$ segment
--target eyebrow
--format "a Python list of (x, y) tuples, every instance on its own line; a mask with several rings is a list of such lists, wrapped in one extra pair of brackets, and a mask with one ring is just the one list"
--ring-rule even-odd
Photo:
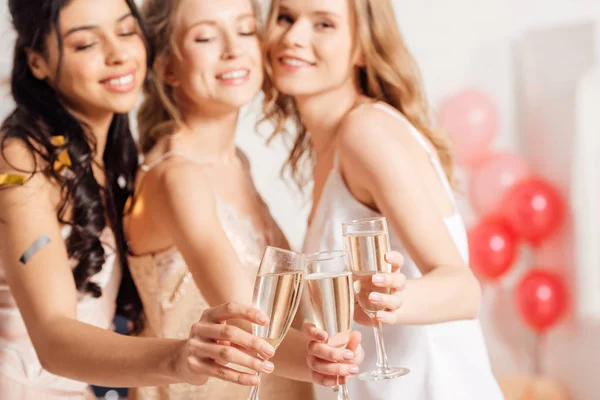
[[(319, 16), (323, 16), (337, 18), (342, 18), (339, 14), (332, 11), (322, 10), (319, 10), (311, 12), (311, 14)], [(281, 5), (280, 8), (281, 11), (292, 12), (293, 10), (284, 5)]]
[[(85, 26), (81, 26), (75, 27), (70, 29), (65, 33), (64, 38), (76, 32), (86, 30), (93, 30), (98, 28), (100, 26), (96, 25), (83, 25)], [(130, 12), (125, 14), (116, 20), (116, 23), (122, 22), (124, 20), (134, 15)]]
[[(217, 25), (217, 22), (213, 20), (200, 20), (193, 23), (189, 26), (188, 30), (196, 26), (201, 25), (209, 25), (213, 26)], [(236, 19), (237, 21), (248, 18), (252, 18), (254, 19), (256, 18), (254, 14), (249, 13), (238, 16)]]

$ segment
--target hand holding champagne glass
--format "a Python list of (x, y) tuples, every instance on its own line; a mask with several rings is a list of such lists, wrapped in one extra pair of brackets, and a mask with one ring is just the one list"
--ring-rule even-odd
[[(307, 269), (306, 284), (311, 305), (311, 315), (317, 328), (326, 332), (329, 336), (328, 345), (339, 348), (344, 349), (350, 340), (351, 326), (354, 310), (354, 299), (352, 287), (352, 274), (347, 264), (346, 253), (342, 251), (334, 251), (313, 254), (307, 257)], [(338, 400), (350, 400), (345, 384), (340, 384), (338, 388)], [(352, 366), (351, 372), (358, 372), (358, 366)]]
[(373, 282), (373, 276), (382, 273), (391, 273), (391, 266), (385, 261), (385, 254), (389, 252), (389, 240), (387, 224), (384, 217), (351, 221), (343, 224), (343, 232), (346, 248), (350, 256), (350, 263), (353, 274), (353, 287), (355, 295), (360, 306), (363, 310), (373, 321), (377, 352), (377, 368), (373, 371), (361, 373), (358, 378), (362, 380), (381, 380), (398, 378), (410, 372), (407, 368), (398, 368), (389, 366), (383, 340), (381, 323), (375, 319), (377, 312), (385, 310), (385, 306), (380, 303), (374, 303), (369, 300), (371, 293), (390, 295), (390, 287), (376, 286)]
[[(265, 250), (259, 268), (255, 283), (253, 299), (253, 307), (257, 308), (270, 318), (269, 323), (264, 325), (253, 324), (253, 334), (264, 339), (276, 349), (284, 338), (296, 314), (301, 297), (304, 282), (305, 270), (305, 259), (302, 254), (269, 246)], [(249, 400), (259, 400), (259, 385), (252, 388)]]

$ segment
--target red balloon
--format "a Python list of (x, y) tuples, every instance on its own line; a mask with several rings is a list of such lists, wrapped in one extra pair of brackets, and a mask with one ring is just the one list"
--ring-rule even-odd
[(516, 287), (515, 298), (519, 313), (524, 321), (531, 327), (538, 332), (542, 332), (555, 325), (566, 312), (568, 304), (568, 292), (566, 283), (560, 275), (554, 272), (541, 269), (533, 269), (526, 273)]
[(491, 216), (483, 219), (468, 232), (469, 245), (470, 263), (476, 275), (483, 279), (490, 280), (494, 280), (498, 278), (508, 271), (513, 264), (515, 260), (518, 247), (518, 238), (506, 220), (497, 216)]
[(530, 178), (517, 183), (509, 189), (503, 202), (503, 213), (517, 234), (524, 240), (536, 246), (556, 232), (560, 227), (564, 219), (565, 209), (564, 202), (558, 190), (550, 184), (539, 178)]

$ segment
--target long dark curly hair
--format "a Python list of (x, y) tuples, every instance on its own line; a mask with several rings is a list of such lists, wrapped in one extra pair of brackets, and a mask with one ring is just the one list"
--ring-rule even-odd
[[(117, 312), (132, 321), (134, 332), (141, 330), (142, 304), (129, 271), (126, 256), (127, 247), (123, 229), (123, 216), (127, 199), (132, 195), (134, 179), (138, 164), (138, 151), (130, 130), (128, 114), (116, 114), (111, 123), (103, 156), (106, 179), (105, 187), (101, 186), (94, 177), (92, 166), (96, 150), (96, 140), (91, 130), (64, 107), (59, 94), (46, 81), (35, 78), (28, 65), (27, 49), (46, 54), (46, 38), (53, 28), (58, 39), (59, 61), (63, 55), (63, 44), (59, 29), (60, 12), (70, 0), (8, 0), (13, 25), (17, 35), (11, 79), (11, 88), (16, 107), (3, 123), (0, 129), (0, 148), (2, 156), (6, 159), (5, 151), (8, 140), (20, 140), (27, 146), (37, 163), (33, 171), (21, 171), (29, 174), (44, 173), (60, 186), (62, 195), (57, 214), (60, 223), (71, 226), (71, 232), (66, 241), (68, 255), (79, 262), (73, 271), (78, 292), (100, 298), (103, 290), (90, 279), (102, 269), (106, 256), (98, 235), (107, 227), (106, 215), (116, 237), (118, 254), (123, 270), (123, 277), (117, 301)], [(59, 154), (66, 149), (72, 162), (70, 175), (61, 174), (53, 168)], [(148, 45), (146, 32), (136, 6), (133, 0), (125, 0), (140, 26), (148, 54), (148, 69), (152, 64), (153, 55)], [(53, 146), (52, 138), (59, 135), (65, 138), (65, 145)], [(60, 76), (61, 60), (56, 75)], [(67, 217), (67, 207), (73, 212)]]

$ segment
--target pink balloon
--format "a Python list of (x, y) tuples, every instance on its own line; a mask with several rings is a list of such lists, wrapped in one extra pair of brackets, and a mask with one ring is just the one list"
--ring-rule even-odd
[(497, 153), (489, 155), (472, 172), (469, 188), (470, 190), (470, 198), (473, 208), (481, 215), (487, 214), (496, 210), (506, 190), (519, 181), (526, 178), (529, 174), (528, 166), (526, 162), (516, 155), (509, 153)]
[(474, 166), (484, 158), (497, 131), (498, 121), (496, 106), (488, 96), (475, 89), (467, 89), (449, 98), (442, 103), (438, 115), (440, 126), (449, 132), (454, 145), (454, 149), (458, 162), (466, 166)]

